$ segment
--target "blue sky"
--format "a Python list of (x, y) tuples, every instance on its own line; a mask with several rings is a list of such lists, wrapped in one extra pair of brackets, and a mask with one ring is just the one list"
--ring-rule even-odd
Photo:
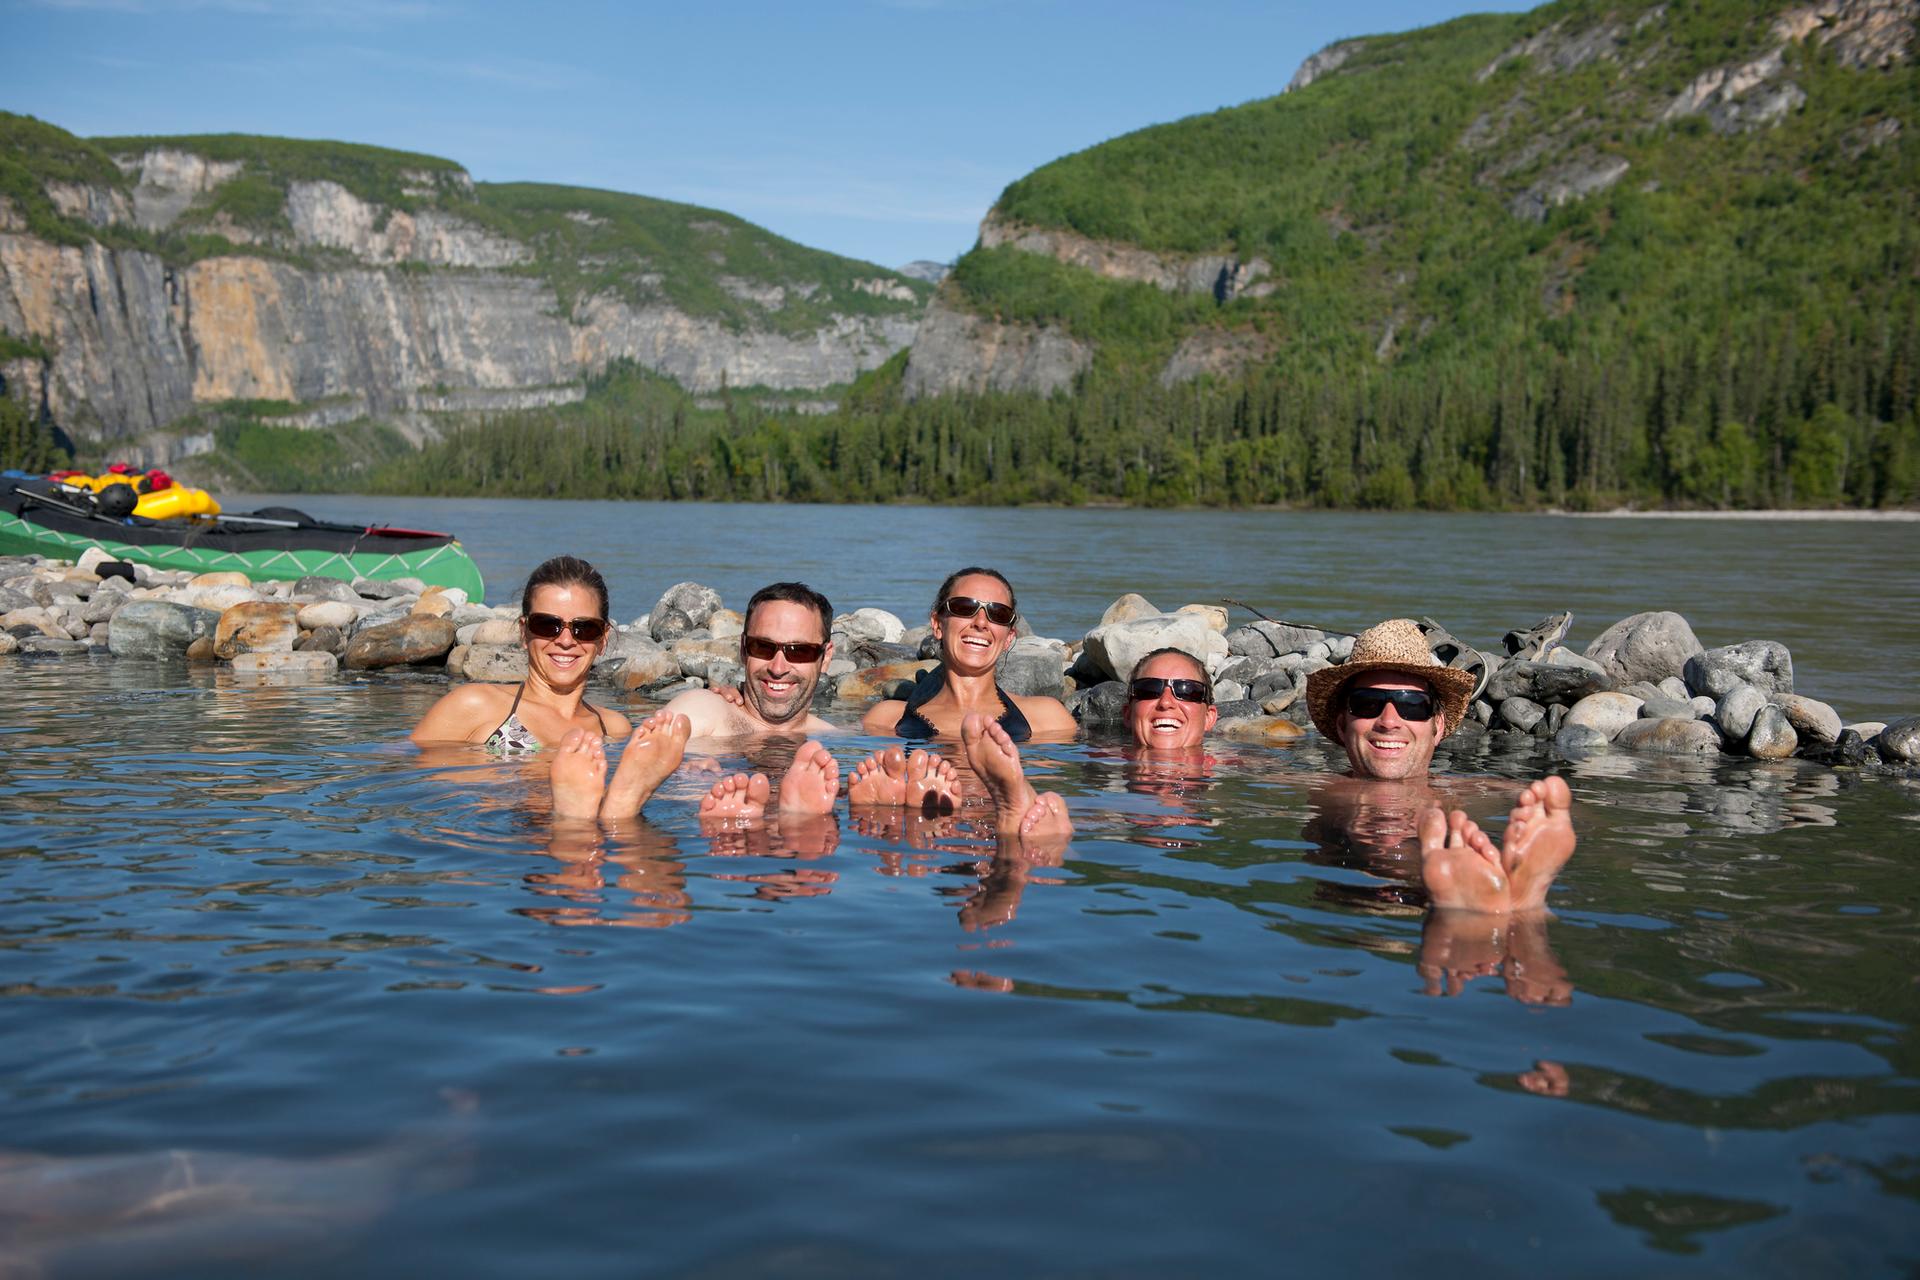
[(1464, 12), (1531, 8), (1521, 0), (1349, 0), (1341, 4), (1238, 0), (813, 0), (546, 4), (457, 0), (0, 0), (5, 43), (0, 108), (31, 114), (80, 134), (237, 132), (342, 139), (440, 155), (464, 164), (479, 181), (547, 181), (608, 188), (722, 208), (806, 244), (893, 266), (915, 259), (951, 260), (972, 245), (980, 218), (1007, 184), (1046, 161), (1140, 127), (1277, 93), (1307, 55), (1338, 38), (1426, 25)]

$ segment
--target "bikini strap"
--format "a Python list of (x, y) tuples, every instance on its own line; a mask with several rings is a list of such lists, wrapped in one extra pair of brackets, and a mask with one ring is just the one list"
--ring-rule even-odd
[(587, 707), (594, 715), (603, 739), (608, 736), (605, 723), (598, 708), (594, 707), (591, 703), (584, 703)]
[(905, 738), (932, 738), (936, 736), (936, 729), (919, 711), (920, 707), (940, 694), (945, 686), (945, 664), (937, 664), (918, 677), (906, 700), (905, 708), (894, 729), (896, 735)]
[(515, 695), (509, 709), (508, 718), (511, 718), (515, 713), (523, 695), (527, 683), (523, 681), (517, 686)]
[(1032, 733), (1031, 726), (1013, 698), (996, 684), (995, 691), (1005, 710), (999, 718), (999, 722), (1011, 739), (1017, 742), (1029, 740)]

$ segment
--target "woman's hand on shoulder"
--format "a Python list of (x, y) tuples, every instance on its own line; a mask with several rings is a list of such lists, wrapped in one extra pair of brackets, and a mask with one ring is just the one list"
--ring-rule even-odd
[(480, 741), (505, 715), (503, 698), (506, 687), (470, 681), (450, 690), (434, 704), (410, 734), (411, 741), (418, 745)]
[(893, 735), (906, 706), (904, 700), (890, 699), (874, 704), (862, 717), (862, 728), (864, 732), (875, 735)]

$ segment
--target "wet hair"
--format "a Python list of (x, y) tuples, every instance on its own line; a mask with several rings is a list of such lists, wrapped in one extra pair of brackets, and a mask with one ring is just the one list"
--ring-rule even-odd
[(1199, 673), (1198, 677), (1205, 686), (1208, 704), (1214, 703), (1214, 690), (1213, 681), (1203, 661), (1185, 650), (1175, 647), (1163, 647), (1147, 653), (1135, 664), (1127, 679), (1129, 689), (1134, 679), (1138, 678), (1144, 667), (1157, 658), (1170, 655), (1177, 656), (1192, 664)]
[(825, 596), (801, 582), (777, 582), (762, 588), (750, 598), (743, 616), (743, 640), (755, 610), (762, 604), (772, 602), (785, 602), (798, 604), (811, 608), (819, 615), (823, 642), (831, 638), (832, 605)]
[(581, 586), (591, 589), (597, 594), (600, 604), (599, 617), (604, 620), (610, 618), (610, 603), (608, 590), (602, 575), (585, 560), (569, 555), (560, 555), (544, 561), (530, 575), (523, 590), (521, 614), (525, 616), (530, 613), (533, 596), (536, 589), (542, 586)]
[(972, 566), (955, 571), (946, 578), (939, 589), (934, 600), (932, 612), (938, 614), (942, 603), (947, 599), (956, 583), (961, 579), (968, 576), (989, 576), (1000, 582), (1006, 588), (1009, 598), (1009, 603), (1017, 612), (1018, 608), (1016, 595), (1007, 577), (995, 569), (977, 566)]

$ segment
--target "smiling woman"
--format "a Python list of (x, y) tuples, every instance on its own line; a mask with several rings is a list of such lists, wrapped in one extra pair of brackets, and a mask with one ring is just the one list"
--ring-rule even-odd
[(415, 744), (471, 744), (501, 755), (528, 754), (556, 746), (570, 730), (578, 728), (610, 741), (625, 740), (632, 725), (616, 711), (598, 709), (585, 701), (586, 683), (609, 628), (607, 587), (598, 571), (578, 557), (558, 556), (541, 563), (529, 577), (522, 598), (521, 638), (528, 655), (528, 677), (512, 691), (501, 685), (469, 682), (439, 699), (410, 734)]
[(1078, 725), (1062, 704), (1053, 698), (1008, 694), (994, 680), (995, 666), (1016, 638), (1017, 607), (1014, 593), (1006, 577), (992, 568), (968, 567), (948, 576), (936, 595), (929, 621), (942, 651), (940, 665), (925, 673), (906, 700), (892, 699), (875, 704), (862, 720), (866, 732), (913, 738), (956, 737), (967, 714), (977, 713), (999, 723), (1014, 741), (1035, 737), (1062, 741), (1074, 735)]

